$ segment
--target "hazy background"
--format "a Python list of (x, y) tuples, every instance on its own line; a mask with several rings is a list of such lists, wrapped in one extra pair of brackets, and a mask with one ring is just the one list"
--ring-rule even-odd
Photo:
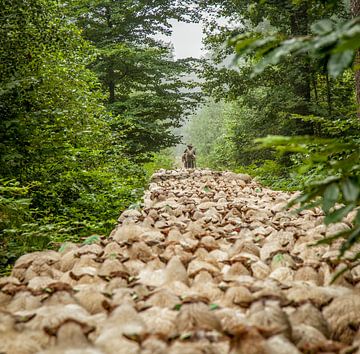
[(175, 58), (178, 59), (185, 58), (189, 57), (200, 58), (204, 53), (202, 46), (202, 23), (189, 23), (179, 22), (175, 20), (172, 20), (173, 30), (171, 37), (161, 37), (164, 41), (172, 43), (174, 47), (175, 51)]

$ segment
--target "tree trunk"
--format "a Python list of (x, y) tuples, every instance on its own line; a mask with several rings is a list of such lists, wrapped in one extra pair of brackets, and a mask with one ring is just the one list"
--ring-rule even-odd
[[(355, 71), (355, 87), (356, 93), (357, 109), (357, 113), (359, 120), (360, 118), (360, 70), (357, 68)], [(353, 18), (360, 16), (360, 0), (351, 0), (351, 14)], [(360, 50), (358, 50), (356, 54), (355, 63), (354, 63), (356, 67), (360, 67)]]
[(108, 79), (109, 97), (109, 103), (111, 104), (115, 102), (115, 84), (114, 75), (114, 71), (112, 67), (110, 67), (108, 71)]
[[(114, 70), (113, 66), (111, 62), (111, 58), (109, 58), (108, 65), (108, 74), (107, 72), (108, 78), (109, 99), (109, 103), (111, 104), (115, 102), (115, 88), (116, 84), (114, 76)], [(111, 8), (108, 6), (106, 6), (105, 9), (107, 25), (109, 29), (109, 35), (111, 32), (112, 27), (113, 29), (113, 25), (111, 15)]]
[[(304, 103), (309, 103), (311, 99), (311, 88), (310, 84), (311, 80), (311, 73), (310, 66), (308, 58), (305, 55), (297, 58), (296, 63), (297, 70), (302, 78), (301, 82), (298, 82), (294, 89), (296, 94), (302, 98), (306, 102)], [(302, 36), (307, 35), (309, 31), (308, 20), (308, 6), (305, 2), (300, 5), (297, 8), (292, 14), (291, 19), (291, 36)], [(300, 114), (306, 114), (306, 109), (302, 108)]]
[(318, 105), (318, 93), (317, 86), (316, 73), (312, 72), (311, 78), (312, 78), (313, 85), (314, 89), (314, 96), (316, 104)]
[(328, 113), (330, 117), (332, 114), (332, 109), (331, 92), (331, 87), (329, 75), (330, 74), (326, 73), (326, 81), (327, 95)]
[[(294, 109), (294, 114), (307, 115), (310, 113), (309, 109), (309, 105), (311, 101), (311, 68), (308, 56), (304, 55), (296, 58), (293, 63), (293, 72), (296, 78), (293, 89), (295, 94), (299, 99), (299, 102)], [(303, 36), (309, 34), (308, 15), (308, 6), (305, 1), (296, 7), (291, 16), (291, 36)], [(299, 121), (298, 124), (299, 134), (313, 134), (313, 125)]]

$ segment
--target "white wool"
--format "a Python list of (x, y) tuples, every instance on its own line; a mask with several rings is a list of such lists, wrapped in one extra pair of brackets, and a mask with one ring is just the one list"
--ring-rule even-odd
[[(328, 234), (349, 228), (343, 222), (326, 228), (322, 223), (324, 215), (317, 209), (304, 211), (297, 215), (286, 208), (286, 203), (297, 194), (275, 191), (265, 188), (246, 175), (197, 169), (191, 171), (182, 169), (173, 171), (160, 170), (153, 177), (140, 209), (124, 210), (119, 220), (119, 224), (108, 238), (102, 237), (93, 244), (70, 244), (60, 252), (51, 251), (37, 252), (20, 257), (12, 270), (12, 277), (0, 278), (0, 351), (12, 354), (215, 354), (298, 354), (302, 351), (343, 352), (359, 344), (360, 282), (360, 265), (347, 271), (333, 285), (331, 282), (335, 273), (346, 264), (337, 259), (340, 240), (331, 245), (308, 247)], [(357, 244), (346, 256), (350, 257), (360, 250)]]

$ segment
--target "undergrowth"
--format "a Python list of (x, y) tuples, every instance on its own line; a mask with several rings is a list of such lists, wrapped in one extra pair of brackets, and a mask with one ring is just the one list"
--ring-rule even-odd
[(9, 274), (16, 259), (25, 253), (50, 249), (57, 250), (63, 242), (81, 242), (90, 236), (99, 235), (108, 235), (114, 227), (121, 212), (133, 205), (138, 205), (153, 173), (160, 168), (173, 169), (173, 157), (166, 151), (154, 156), (153, 160), (141, 166), (128, 166), (128, 170), (120, 176), (110, 171), (94, 171), (90, 174), (82, 172), (67, 175), (56, 184), (46, 186), (35, 182), (24, 186), (17, 180), (0, 180), (0, 275)]
[(263, 185), (275, 190), (292, 191), (296, 191), (300, 190), (311, 181), (315, 179), (321, 178), (321, 171), (315, 168), (304, 174), (297, 172), (295, 166), (289, 167), (284, 166), (273, 160), (263, 160), (247, 166), (236, 167), (233, 172), (240, 173), (246, 173), (252, 176), (257, 181)]

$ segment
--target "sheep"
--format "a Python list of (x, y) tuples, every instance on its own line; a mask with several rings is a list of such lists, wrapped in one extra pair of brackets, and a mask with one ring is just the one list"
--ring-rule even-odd
[(197, 303), (187, 303), (182, 305), (180, 310), (176, 318), (176, 327), (179, 334), (186, 332), (199, 329), (208, 330), (216, 330), (220, 332), (222, 329), (220, 320), (216, 316), (215, 314), (210, 311), (209, 307), (203, 303), (199, 302)]
[(351, 344), (357, 331), (360, 326), (360, 292), (356, 292), (340, 297), (338, 297), (331, 302), (332, 303), (323, 309), (323, 314), (329, 325), (331, 333), (331, 337), (336, 340), (338, 340), (347, 344)]
[(347, 264), (337, 260), (337, 244), (307, 247), (331, 232), (348, 227), (340, 223), (327, 229), (322, 224), (323, 215), (320, 210), (304, 211), (296, 215), (282, 208), (295, 194), (274, 191), (264, 188), (248, 177), (239, 177), (235, 174), (205, 170), (185, 171), (163, 171), (158, 172), (145, 195), (142, 209), (122, 212), (118, 225), (108, 238), (103, 237), (93, 244), (66, 244), (59, 252), (51, 251), (37, 252), (20, 257), (13, 268), (11, 277), (0, 278), (0, 351), (11, 353), (128, 354), (297, 354), (301, 352), (322, 353), (341, 353), (359, 351), (359, 266), (355, 266), (332, 284), (333, 275)]

